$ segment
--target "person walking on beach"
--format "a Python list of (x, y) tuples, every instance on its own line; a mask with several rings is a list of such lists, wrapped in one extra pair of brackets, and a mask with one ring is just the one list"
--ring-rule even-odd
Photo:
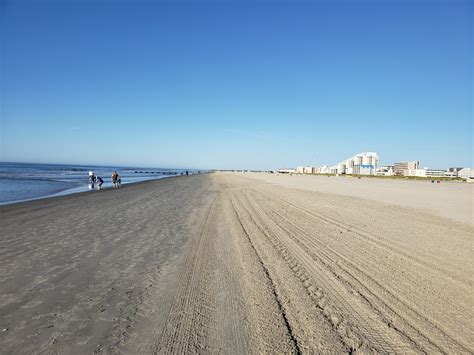
[(119, 174), (117, 172), (117, 188), (121, 188), (121, 178)]
[(114, 189), (115, 188), (119, 187), (117, 185), (118, 173), (115, 171), (114, 171), (111, 176)]
[(96, 180), (96, 178), (93, 172), (94, 171), (89, 171), (89, 190), (93, 190), (94, 189), (94, 185)]
[(104, 181), (101, 177), (97, 177), (96, 180), (98, 184), (98, 189), (101, 190), (101, 187), (104, 182)]

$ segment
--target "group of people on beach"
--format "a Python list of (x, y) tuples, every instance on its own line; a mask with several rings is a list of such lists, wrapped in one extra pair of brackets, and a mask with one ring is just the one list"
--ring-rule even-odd
[[(100, 189), (101, 191), (104, 181), (100, 176), (96, 176), (93, 171), (89, 171), (89, 189), (94, 191), (96, 184), (99, 191)], [(114, 189), (115, 188), (120, 188), (121, 186), (121, 179), (119, 174), (115, 171), (114, 171), (111, 176), (112, 181)]]

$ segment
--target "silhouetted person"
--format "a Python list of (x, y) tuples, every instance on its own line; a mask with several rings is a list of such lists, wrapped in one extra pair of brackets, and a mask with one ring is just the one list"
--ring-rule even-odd
[(98, 184), (98, 189), (101, 190), (101, 187), (104, 182), (104, 181), (101, 177), (97, 177), (96, 180), (96, 181)]
[(89, 171), (89, 189), (93, 190), (94, 188), (94, 184), (96, 180), (96, 178), (93, 172), (94, 171)]

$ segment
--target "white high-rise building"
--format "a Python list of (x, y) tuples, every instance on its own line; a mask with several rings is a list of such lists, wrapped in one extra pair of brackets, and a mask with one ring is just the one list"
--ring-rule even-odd
[(374, 152), (365, 152), (363, 153), (359, 153), (332, 167), (331, 166), (331, 171), (340, 174), (374, 175), (376, 171), (379, 160), (378, 154)]

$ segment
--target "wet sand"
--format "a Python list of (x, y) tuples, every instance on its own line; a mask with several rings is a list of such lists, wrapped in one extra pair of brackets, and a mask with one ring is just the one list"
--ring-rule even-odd
[[(413, 196), (381, 201), (376, 194), (362, 198), (364, 180), (345, 181), (345, 190), (334, 181), (262, 174), (235, 174), (216, 173), (140, 183), (120, 189), (81, 194), (0, 207), (0, 353), (131, 353), (221, 352), (228, 353), (350, 352), (355, 351), (473, 353), (473, 227), (466, 215), (472, 214), (472, 187), (445, 188), (441, 194), (422, 192), (435, 187), (408, 182), (399, 193), (393, 185), (385, 186), (387, 196)], [(376, 188), (382, 195), (384, 187), (375, 181)], [(442, 207), (440, 194), (450, 207)]]

